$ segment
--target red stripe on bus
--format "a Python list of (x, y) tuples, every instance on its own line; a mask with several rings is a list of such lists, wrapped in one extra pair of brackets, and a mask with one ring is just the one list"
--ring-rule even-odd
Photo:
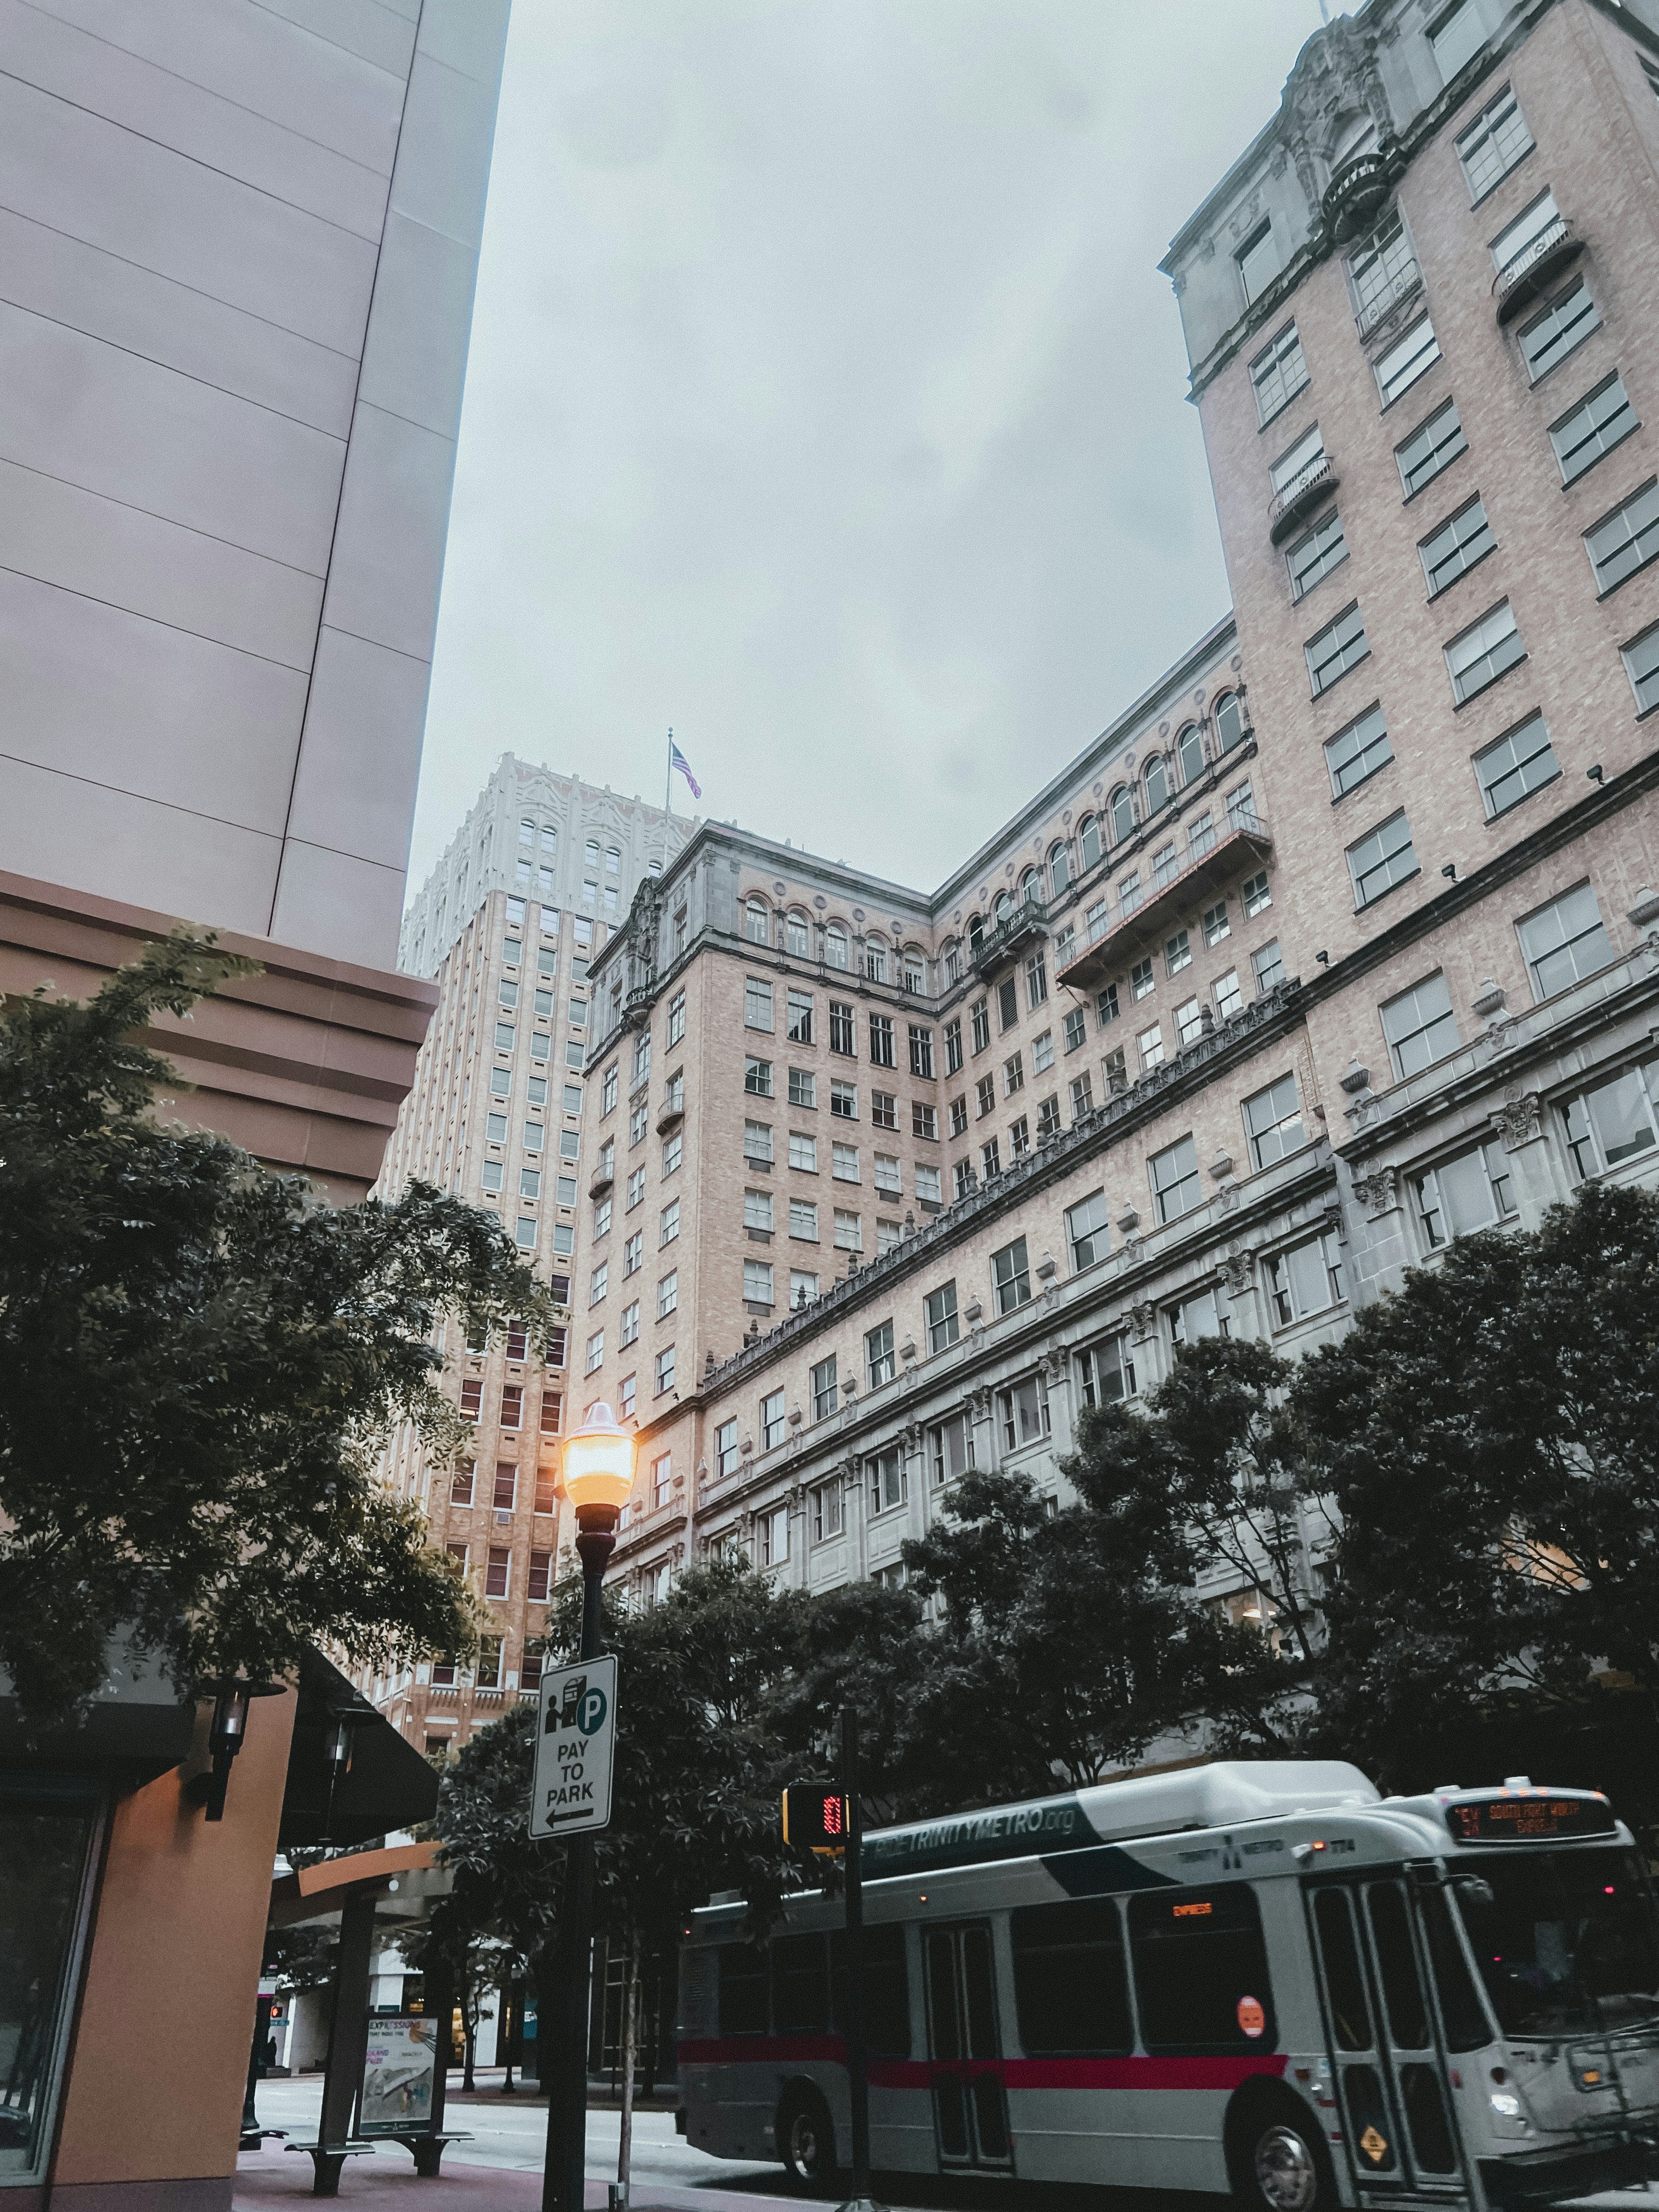
[[(975, 2070), (994, 2069), (1009, 2089), (1233, 2091), (1253, 2075), (1282, 2078), (1289, 2059), (1282, 2053), (1237, 2055), (1050, 2058), (966, 2062)], [(844, 2044), (839, 2035), (686, 2039), (678, 2045), (682, 2064), (845, 2063)], [(963, 2070), (958, 2062), (877, 2059), (871, 2060), (868, 2071), (872, 2086), (929, 2088), (936, 2074)]]

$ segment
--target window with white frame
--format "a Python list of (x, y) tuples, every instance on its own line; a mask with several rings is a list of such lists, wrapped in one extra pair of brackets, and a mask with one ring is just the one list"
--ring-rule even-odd
[(1231, 969), (1214, 980), (1212, 988), (1217, 1017), (1223, 1021), (1229, 1020), (1242, 1010), (1242, 994), (1237, 969)]
[(1434, 598), (1448, 588), (1495, 548), (1496, 541), (1480, 496), (1476, 495), (1418, 545), (1430, 597)]
[(1403, 1080), (1456, 1050), (1462, 1039), (1444, 973), (1437, 971), (1379, 1006), (1379, 1014), (1395, 1077)]
[(1511, 88), (1506, 86), (1457, 137), (1455, 146), (1473, 203), (1480, 201), (1533, 149), (1534, 140)]
[(1267, 1290), (1276, 1325), (1284, 1327), (1327, 1310), (1341, 1302), (1345, 1295), (1340, 1249), (1336, 1232), (1333, 1229), (1267, 1259), (1265, 1270)]
[(1412, 289), (1417, 264), (1397, 206), (1391, 206), (1370, 234), (1349, 253), (1348, 271), (1355, 305), (1365, 330), (1373, 326), (1389, 301), (1403, 298)]
[(1246, 240), (1235, 257), (1246, 302), (1251, 302), (1260, 296), (1279, 271), (1280, 258), (1269, 222), (1263, 222)]
[(915, 1194), (919, 1202), (937, 1208), (942, 1204), (942, 1170), (937, 1165), (918, 1164), (914, 1166)]
[(1166, 1310), (1171, 1340), (1176, 1346), (1191, 1345), (1210, 1338), (1230, 1338), (1231, 1334), (1231, 1304), (1224, 1285), (1218, 1283)]
[(1498, 276), (1519, 274), (1548, 242), (1550, 234), (1559, 228), (1561, 218), (1552, 191), (1545, 190), (1490, 242), (1490, 252)]
[(1249, 363), (1249, 373), (1258, 410), (1259, 422), (1265, 427), (1309, 382), (1309, 374), (1295, 322), (1289, 323)]
[(684, 992), (675, 994), (670, 1002), (668, 1012), (667, 1047), (672, 1048), (684, 1039), (686, 1021), (686, 1003)]
[(771, 1233), (775, 1221), (773, 1194), (768, 1189), (745, 1189), (744, 1195), (744, 1218), (745, 1229)]
[(836, 1412), (839, 1401), (836, 1356), (833, 1354), (811, 1366), (810, 1375), (812, 1416), (815, 1422), (829, 1418)]
[(781, 1389), (762, 1397), (759, 1409), (762, 1451), (768, 1451), (782, 1443), (787, 1435), (786, 1392)]
[(657, 1293), (656, 1308), (659, 1320), (667, 1317), (675, 1312), (678, 1307), (678, 1269), (672, 1269), (659, 1279)]
[(1032, 1374), (998, 1394), (998, 1405), (1004, 1449), (1012, 1452), (1048, 1437), (1050, 1433), (1050, 1409), (1046, 1383), (1040, 1374)]
[(1267, 873), (1264, 869), (1247, 878), (1241, 887), (1241, 898), (1246, 917), (1254, 918), (1272, 906), (1270, 884)]
[(774, 1303), (774, 1267), (771, 1262), (746, 1258), (744, 1262), (744, 1297), (746, 1303), (770, 1307)]
[(1430, 319), (1426, 315), (1419, 319), (1395, 343), (1382, 353), (1372, 364), (1381, 402), (1385, 408), (1391, 404), (1441, 358), (1441, 351)]
[(819, 1294), (819, 1281), (816, 1272), (792, 1267), (790, 1273), (790, 1304), (792, 1310), (798, 1310), (817, 1298)]
[(865, 1343), (866, 1376), (866, 1387), (874, 1389), (893, 1380), (896, 1371), (894, 1328), (892, 1322), (889, 1320), (866, 1332)]
[(872, 1515), (895, 1509), (904, 1502), (906, 1485), (902, 1447), (894, 1444), (871, 1456), (866, 1462)]
[(816, 1084), (813, 1071), (790, 1067), (787, 1078), (787, 1099), (791, 1106), (811, 1108), (816, 1107)]
[(901, 1163), (896, 1157), (877, 1152), (873, 1156), (873, 1184), (877, 1192), (891, 1196), (902, 1195)]
[(1584, 881), (1517, 922), (1517, 931), (1535, 1000), (1542, 1001), (1609, 965), (1617, 956), (1600, 915), (1599, 905), (1592, 885)]
[(1537, 383), (1602, 324), (1600, 313), (1582, 276), (1555, 297), (1538, 316), (1522, 326), (1517, 335), (1532, 382)]
[(725, 1479), (736, 1472), (739, 1462), (738, 1423), (735, 1418), (730, 1418), (716, 1425), (714, 1435), (715, 1474), (717, 1479)]
[(1429, 28), (1429, 42), (1443, 83), (1449, 83), (1484, 46), (1486, 33), (1480, 9), (1475, 0), (1459, 0)]
[(1283, 961), (1279, 941), (1275, 939), (1252, 952), (1250, 957), (1256, 993), (1259, 996), (1285, 981)]
[(1342, 798), (1395, 758), (1381, 705), (1374, 705), (1324, 744), (1324, 752), (1334, 798)]
[(1189, 1134), (1151, 1157), (1147, 1164), (1155, 1210), (1159, 1223), (1172, 1221), (1195, 1209), (1203, 1200), (1194, 1141)]
[(1340, 515), (1334, 509), (1289, 545), (1285, 555), (1292, 598), (1298, 600), (1348, 558)]
[(1204, 1029), (1204, 1011), (1200, 998), (1195, 994), (1176, 1005), (1173, 1012), (1178, 1045), (1182, 1048), (1194, 1044), (1202, 1035)]
[(672, 1345), (659, 1351), (657, 1355), (654, 1366), (655, 1395), (660, 1395), (673, 1389), (676, 1371), (676, 1347)]
[(832, 1117), (846, 1120), (858, 1119), (857, 1089), (855, 1085), (841, 1079), (831, 1079), (830, 1109)]
[(933, 1486), (941, 1486), (958, 1479), (975, 1466), (972, 1422), (964, 1414), (957, 1414), (928, 1430), (929, 1462)]
[(1030, 1287), (1026, 1240), (1021, 1236), (992, 1255), (992, 1274), (997, 1313), (1003, 1316), (1030, 1301)]
[(798, 1132), (791, 1132), (788, 1142), (788, 1159), (791, 1169), (806, 1172), (817, 1173), (817, 1140), (815, 1137)]
[(1259, 1169), (1267, 1167), (1306, 1143), (1295, 1075), (1288, 1073), (1243, 1101), (1243, 1113), (1254, 1165)]
[(1375, 902), (1389, 891), (1415, 876), (1420, 871), (1406, 811), (1400, 810), (1348, 848), (1346, 854), (1357, 910)]
[(842, 1480), (837, 1478), (817, 1486), (811, 1492), (811, 1504), (814, 1541), (822, 1541), (841, 1535), (845, 1527), (845, 1507)]
[(1136, 1042), (1142, 1071), (1147, 1071), (1163, 1063), (1165, 1056), (1160, 1024), (1154, 1024), (1137, 1033)]
[(1490, 1227), (1515, 1213), (1508, 1157), (1497, 1139), (1491, 1139), (1438, 1164), (1413, 1179), (1425, 1240), (1431, 1248), (1443, 1245), (1457, 1236)]
[(603, 1301), (606, 1294), (608, 1274), (608, 1261), (600, 1261), (592, 1271), (590, 1281), (590, 1307)]
[(818, 1208), (816, 1201), (792, 1197), (789, 1206), (789, 1233), (792, 1238), (818, 1242)]
[(744, 1153), (745, 1159), (753, 1164), (770, 1164), (774, 1157), (772, 1125), (752, 1121), (745, 1121)]
[(1103, 1189), (1094, 1191), (1066, 1210), (1064, 1220), (1073, 1272), (1080, 1272), (1108, 1256), (1109, 1249), (1109, 1211)]
[(1596, 1085), (1568, 1102), (1564, 1110), (1566, 1139), (1577, 1176), (1582, 1179), (1604, 1172), (1655, 1147), (1656, 1125), (1659, 1121), (1659, 1062), (1650, 1062)]
[(860, 1181), (859, 1152), (856, 1146), (837, 1142), (832, 1145), (832, 1179), (855, 1183)]
[(1121, 1401), (1136, 1395), (1136, 1373), (1131, 1345), (1127, 1335), (1118, 1334), (1104, 1339), (1078, 1353), (1078, 1364), (1084, 1407), (1095, 1410)]
[(1543, 715), (1536, 714), (1474, 756), (1474, 764), (1488, 819), (1493, 819), (1556, 779), (1561, 774)]
[(774, 1029), (773, 988), (769, 981), (750, 978), (745, 981), (744, 1027), (771, 1033)]
[(1620, 375), (1615, 370), (1549, 427), (1549, 434), (1565, 484), (1574, 481), (1640, 427)]
[(1369, 655), (1370, 648), (1357, 602), (1352, 604), (1305, 643), (1304, 651), (1313, 695), (1317, 696), (1328, 690)]
[(956, 1284), (951, 1281), (927, 1294), (923, 1303), (929, 1356), (941, 1352), (959, 1340), (959, 1326)]
[(1659, 555), (1659, 478), (1651, 478), (1583, 536), (1599, 595), (1605, 597)]
[(1411, 497), (1468, 449), (1455, 402), (1449, 399), (1395, 450), (1405, 496)]
[(620, 1348), (627, 1348), (638, 1340), (640, 1306), (636, 1299), (623, 1309), (621, 1316), (618, 1340)]
[(837, 1249), (852, 1252), (860, 1252), (863, 1248), (861, 1217), (856, 1212), (838, 1208), (834, 1211), (834, 1245)]
[(744, 903), (744, 934), (750, 941), (763, 945), (769, 943), (769, 913), (764, 902), (757, 898), (750, 898)]
[[(1322, 431), (1316, 424), (1303, 434), (1269, 466), (1271, 485), (1282, 502), (1289, 502), (1327, 464)], [(1120, 830), (1115, 823), (1115, 836), (1124, 836), (1133, 826), (1132, 816), (1124, 828)]]
[(589, 1374), (595, 1372), (604, 1363), (605, 1352), (605, 1334), (602, 1329), (592, 1334), (586, 1341), (585, 1373)]
[(1659, 626), (1656, 626), (1621, 648), (1621, 654), (1640, 714), (1659, 703)]
[(672, 1201), (661, 1210), (659, 1220), (659, 1249), (676, 1240), (679, 1235), (680, 1203), (678, 1199)]

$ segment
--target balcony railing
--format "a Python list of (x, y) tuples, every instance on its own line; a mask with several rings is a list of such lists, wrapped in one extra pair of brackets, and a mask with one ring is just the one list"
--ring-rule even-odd
[(1332, 178), (1322, 198), (1322, 210), (1334, 242), (1345, 245), (1372, 227), (1390, 189), (1390, 164), (1387, 156), (1377, 150), (1361, 154), (1344, 164)]
[(1559, 216), (1494, 277), (1492, 289), (1499, 327), (1511, 321), (1584, 252), (1586, 244), (1565, 219)]
[(1269, 542), (1277, 546), (1291, 535), (1295, 528), (1339, 488), (1340, 479), (1330, 454), (1322, 453), (1310, 462), (1276, 493), (1269, 508)]
[(1200, 846), (1196, 840), (1189, 842), (1187, 860), (1133, 908), (1121, 903), (1116, 925), (1104, 925), (1056, 975), (1056, 981), (1077, 989), (1091, 988), (1120, 969), (1130, 956), (1162, 934), (1166, 923), (1195, 906), (1200, 897), (1221, 887), (1253, 859), (1264, 858), (1272, 849), (1269, 829), (1253, 811), (1230, 815), (1224, 827)]
[(975, 972), (982, 977), (1014, 958), (1025, 944), (1048, 936), (1046, 915), (1040, 901), (1029, 897), (1018, 902), (994, 929), (975, 943), (970, 940), (969, 951)]
[(1414, 257), (1407, 260), (1356, 313), (1357, 331), (1362, 341), (1370, 337), (1396, 309), (1422, 289), (1423, 282), (1420, 269)]

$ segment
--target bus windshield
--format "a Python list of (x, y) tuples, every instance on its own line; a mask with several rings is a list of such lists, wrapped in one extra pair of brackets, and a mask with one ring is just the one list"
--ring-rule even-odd
[(1652, 1900), (1634, 1852), (1610, 1850), (1460, 1854), (1452, 1882), (1480, 1971), (1504, 2033), (1518, 2037), (1554, 2038), (1659, 2022), (1659, 1931)]

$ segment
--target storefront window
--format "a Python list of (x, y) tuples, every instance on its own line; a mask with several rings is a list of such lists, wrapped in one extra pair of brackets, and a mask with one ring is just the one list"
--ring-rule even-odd
[(87, 1795), (12, 1787), (0, 1781), (0, 2181), (33, 2178), (45, 2170), (82, 1912), (82, 1892), (96, 1810)]

